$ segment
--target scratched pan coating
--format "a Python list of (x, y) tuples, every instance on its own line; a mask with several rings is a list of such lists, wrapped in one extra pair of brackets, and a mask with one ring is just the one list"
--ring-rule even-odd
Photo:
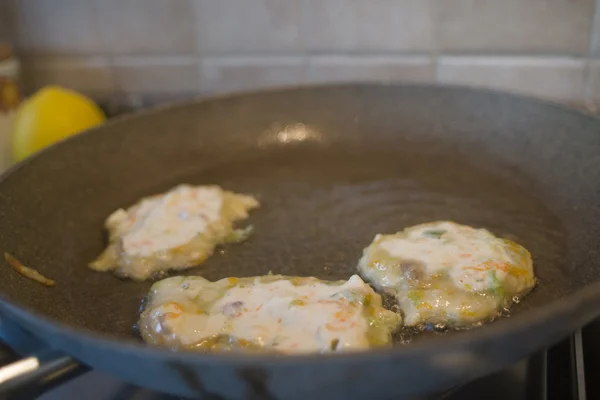
[[(186, 103), (116, 120), (52, 148), (11, 170), (0, 183), (0, 247), (58, 282), (51, 290), (21, 277), (9, 268), (0, 269), (0, 290), (3, 309), (62, 350), (93, 366), (110, 371), (131, 381), (178, 395), (212, 394), (228, 398), (264, 390), (275, 398), (301, 398), (308, 396), (331, 398), (412, 395), (434, 391), (497, 369), (556, 340), (598, 314), (600, 298), (597, 239), (600, 235), (600, 184), (600, 124), (597, 119), (568, 109), (515, 96), (452, 87), (343, 85), (255, 93)], [(110, 212), (151, 194), (162, 192), (179, 183), (220, 185), (229, 190), (255, 195), (262, 203), (249, 220), (256, 230), (245, 243), (223, 247), (202, 265), (183, 272), (213, 279), (274, 273), (346, 280), (355, 270), (361, 252), (377, 233), (393, 233), (410, 225), (442, 219), (490, 229), (494, 234), (514, 239), (531, 251), (539, 284), (514, 310), (513, 316), (472, 331), (424, 337), (409, 344), (396, 343), (395, 349), (354, 355), (283, 358), (240, 355), (213, 356), (181, 354), (146, 348), (132, 330), (140, 303), (152, 283), (137, 283), (87, 269), (86, 264), (100, 253), (106, 242), (103, 221)], [(360, 365), (368, 378), (356, 379), (352, 371)]]

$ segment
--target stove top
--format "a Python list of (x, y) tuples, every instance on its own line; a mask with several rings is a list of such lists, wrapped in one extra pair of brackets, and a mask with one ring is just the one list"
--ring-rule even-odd
[[(600, 399), (600, 320), (597, 320), (556, 345), (519, 362), (500, 372), (455, 388), (442, 394), (414, 400), (547, 400), (575, 400)], [(47, 377), (34, 385), (25, 393), (21, 392), (12, 398), (26, 400), (30, 399), (49, 400), (82, 399), (91, 400), (172, 400), (180, 398), (159, 393), (129, 384), (111, 375), (76, 364), (66, 364), (62, 374)], [(39, 354), (43, 347), (40, 341), (6, 319), (0, 319), (0, 365), (6, 364), (34, 351)]]

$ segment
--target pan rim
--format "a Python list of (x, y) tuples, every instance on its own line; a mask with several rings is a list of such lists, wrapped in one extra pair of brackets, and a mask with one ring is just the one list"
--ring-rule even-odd
[[(584, 288), (532, 310), (494, 322), (483, 329), (473, 329), (449, 337), (413, 343), (406, 346), (399, 345), (356, 352), (325, 354), (306, 354), (290, 356), (284, 356), (269, 354), (217, 354), (185, 352), (177, 352), (167, 349), (150, 347), (143, 342), (113, 338), (79, 327), (73, 327), (67, 324), (11, 302), (0, 292), (1, 307), (25, 321), (28, 326), (52, 332), (58, 336), (103, 348), (133, 354), (139, 354), (164, 359), (177, 359), (194, 363), (201, 361), (208, 364), (265, 364), (278, 366), (303, 364), (307, 362), (332, 363), (352, 361), (366, 362), (370, 360), (391, 358), (395, 359), (419, 356), (428, 353), (437, 355), (461, 348), (470, 342), (492, 343), (498, 337), (516, 334), (542, 326), (553, 316), (566, 315), (575, 310), (589, 309), (589, 316), (580, 318), (583, 323), (587, 322), (600, 313), (600, 282), (595, 282)], [(589, 111), (549, 100), (532, 97), (521, 94), (461, 85), (402, 83), (343, 82), (331, 84), (295, 85), (206, 96), (201, 95), (179, 100), (168, 101), (159, 105), (113, 118), (103, 124), (49, 146), (6, 170), (0, 177), (0, 186), (19, 170), (65, 143), (79, 140), (115, 124), (149, 115), (187, 107), (193, 104), (213, 102), (261, 94), (284, 92), (292, 90), (339, 89), (368, 87), (375, 88), (380, 87), (393, 88), (397, 87), (434, 90), (472, 92), (518, 99), (543, 105), (596, 120), (600, 119)]]

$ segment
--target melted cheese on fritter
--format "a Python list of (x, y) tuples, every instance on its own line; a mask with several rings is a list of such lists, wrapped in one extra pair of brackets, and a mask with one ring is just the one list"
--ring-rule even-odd
[(366, 248), (359, 264), (360, 273), (376, 286), (395, 295), (405, 316), (405, 324), (412, 325), (429, 322), (440, 323), (449, 323), (455, 326), (465, 326), (495, 317), (503, 307), (508, 307), (514, 298), (524, 296), (535, 284), (531, 257), (528, 251), (516, 243), (496, 237), (488, 231), (450, 222), (436, 222), (415, 226), (393, 235), (377, 235), (373, 243)]
[(171, 347), (207, 350), (253, 349), (267, 349), (282, 353), (324, 352), (363, 349), (388, 343), (391, 339), (391, 332), (400, 322), (399, 315), (381, 308), (381, 298), (356, 275), (347, 281), (325, 282), (312, 278), (288, 278), (280, 276), (272, 276), (248, 278), (227, 278), (213, 283), (200, 277), (173, 277), (157, 283), (152, 287), (148, 305), (140, 319), (140, 330), (144, 339), (151, 344)]
[(122, 211), (109, 217), (118, 230), (125, 232), (122, 236), (122, 247), (127, 253), (146, 256), (158, 251), (174, 248), (187, 243), (198, 234), (206, 230), (207, 226), (219, 219), (223, 201), (223, 194), (221, 189), (217, 187), (202, 187), (180, 186), (162, 196), (153, 197), (142, 201), (139, 207), (129, 213)]
[(116, 270), (118, 274), (138, 280), (147, 279), (150, 275), (170, 269), (182, 269), (200, 263), (212, 254), (215, 246), (224, 242), (233, 230), (232, 225), (234, 221), (247, 218), (249, 210), (259, 205), (253, 197), (224, 191), (219, 186), (200, 186), (180, 185), (164, 194), (145, 198), (127, 210), (119, 209), (109, 216), (105, 224), (110, 233), (110, 243), (106, 251), (89, 266), (97, 270)]
[(509, 270), (522, 262), (509, 246), (505, 240), (499, 239), (486, 230), (447, 222), (442, 222), (434, 226), (426, 225), (421, 225), (405, 231), (405, 237), (388, 237), (380, 242), (381, 248), (388, 252), (392, 257), (405, 260), (418, 260), (422, 263), (426, 275), (432, 275), (438, 273), (448, 273), (455, 286), (461, 289), (469, 291), (483, 291), (495, 288), (498, 281), (504, 281)]

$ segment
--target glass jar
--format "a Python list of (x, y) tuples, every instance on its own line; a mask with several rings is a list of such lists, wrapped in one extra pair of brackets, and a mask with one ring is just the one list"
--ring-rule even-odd
[(0, 172), (4, 171), (11, 163), (11, 148), (12, 122), (18, 106), (21, 100), (21, 96), (18, 83), (19, 73), (19, 62), (13, 54), (10, 45), (4, 43), (0, 43)]

